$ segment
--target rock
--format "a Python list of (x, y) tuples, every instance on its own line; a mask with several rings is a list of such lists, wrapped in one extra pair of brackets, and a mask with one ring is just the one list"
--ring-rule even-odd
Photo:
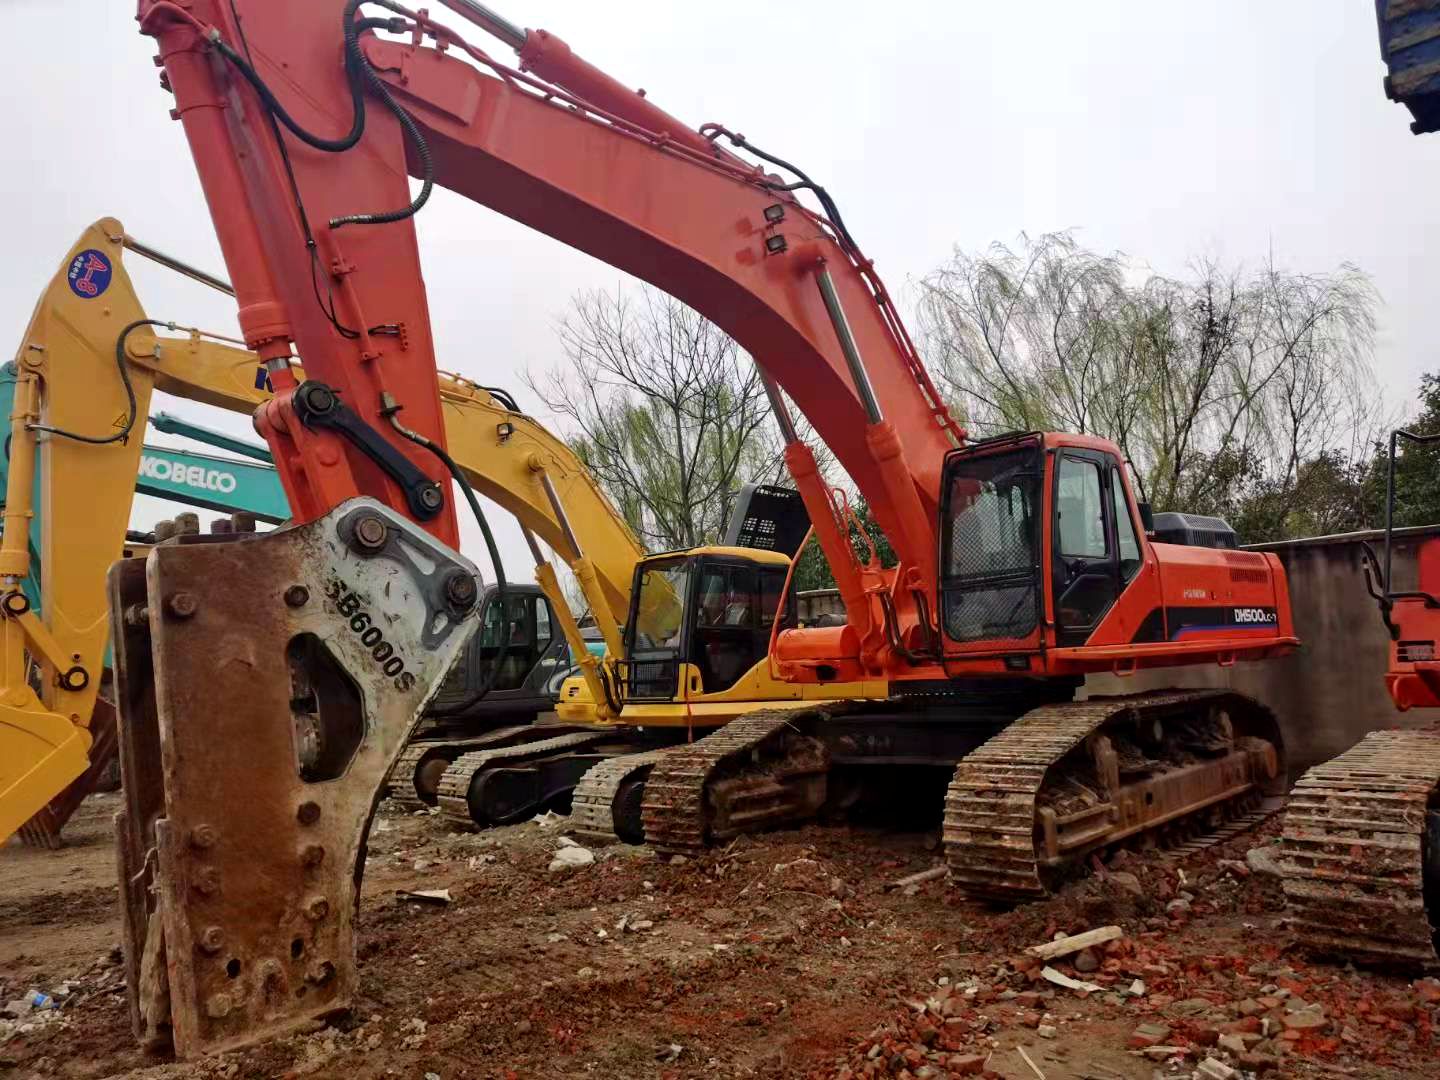
[(1240, 878), (1248, 878), (1252, 872), (1246, 863), (1237, 860), (1223, 859), (1219, 859), (1216, 864), (1218, 868), (1227, 871)]
[(594, 977), (595, 973), (594, 968), (588, 967), (582, 967), (577, 973), (577, 977), (581, 979), (589, 979)]
[(1218, 1040), (1218, 1047), (1237, 1055), (1245, 1053), (1248, 1049), (1242, 1037), (1238, 1034), (1222, 1034)]
[(427, 1071), (424, 1075), (424, 1080), (441, 1080), (440, 1074), (432, 1071)]
[(1278, 1057), (1256, 1052), (1251, 1052), (1240, 1055), (1238, 1061), (1242, 1068), (1258, 1074), (1278, 1068), (1280, 1063)]
[(1187, 916), (1191, 913), (1192, 907), (1190, 901), (1178, 898), (1169, 902), (1166, 906), (1166, 912), (1173, 916)]
[(1196, 1075), (1207, 1080), (1231, 1080), (1239, 1075), (1236, 1070), (1215, 1058), (1206, 1058), (1197, 1068)]
[(1017, 1021), (1022, 1025), (1034, 1029), (1038, 1028), (1042, 1020), (1042, 1016), (1039, 1012), (1033, 1011), (1028, 1011), (1021, 1014)]
[(1099, 958), (1092, 949), (1084, 949), (1076, 955), (1072, 963), (1076, 971), (1082, 973), (1090, 973), (1098, 970), (1102, 966)]
[(556, 872), (580, 867), (592, 864), (595, 860), (594, 854), (591, 850), (578, 846), (559, 847), (555, 852), (552, 860), (549, 865), (549, 872)]
[(1127, 1042), (1127, 1046), (1132, 1049), (1143, 1049), (1155, 1046), (1166, 1042), (1171, 1034), (1171, 1029), (1164, 1025), (1149, 1023), (1143, 1023), (1132, 1032)]
[(1283, 1019), (1283, 1024), (1287, 1030), (1303, 1033), (1322, 1030), (1328, 1027), (1329, 1022), (1322, 1011), (1317, 1007), (1312, 1007), (1304, 1010), (1286, 1014)]
[(1174, 1002), (1166, 1008), (1167, 1014), (1185, 1017), (1199, 1016), (1208, 1012), (1213, 1008), (1212, 1003), (1206, 999), (1194, 998)]
[(972, 1054), (970, 1055), (953, 1055), (948, 1059), (947, 1067), (953, 1075), (980, 1075), (984, 1070), (987, 1057), (984, 1055)]
[(1124, 993), (1132, 997), (1140, 997), (1145, 995), (1146, 991), (1146, 985), (1141, 979), (1135, 979)]
[(1282, 871), (1272, 846), (1250, 848), (1246, 855), (1246, 864), (1252, 872), (1263, 876), (1282, 877)]
[(832, 896), (838, 899), (845, 899), (853, 895), (853, 889), (842, 879), (838, 877), (831, 877), (829, 884), (829, 890)]
[(1383, 1014), (1394, 1019), (1411, 1023), (1416, 1017), (1416, 1008), (1414, 1004), (1403, 999), (1387, 1001), (1381, 1004), (1380, 1009)]
[(1136, 875), (1127, 871), (1112, 872), (1106, 875), (1105, 881), (1136, 899), (1143, 899), (1146, 895), (1146, 890)]
[(1188, 1048), (1176, 1045), (1157, 1045), (1145, 1048), (1139, 1052), (1152, 1060), (1164, 1060), (1171, 1057), (1183, 1056), (1189, 1053)]
[(522, 1019), (515, 1024), (515, 1029), (518, 1034), (529, 1034), (532, 1029), (531, 1021)]
[(1054, 1039), (1058, 1033), (1057, 1028), (1052, 1025), (1042, 1023), (1038, 1025), (1036, 1030), (1039, 1037), (1047, 1039)]
[(1244, 999), (1232, 1005), (1235, 1011), (1239, 1016), (1255, 1016), (1264, 1012), (1266, 1009), (1253, 999)]

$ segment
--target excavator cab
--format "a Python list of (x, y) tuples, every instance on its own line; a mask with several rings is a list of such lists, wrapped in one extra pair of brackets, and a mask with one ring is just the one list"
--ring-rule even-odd
[(791, 561), (781, 552), (714, 546), (652, 556), (637, 565), (631, 610), (624, 636), (626, 659), (621, 663), (626, 701), (662, 701), (726, 691), (765, 658)]
[(1175, 661), (1177, 654), (1212, 655), (1222, 663), (1256, 647), (1280, 650), (1294, 644), (1284, 575), (1273, 555), (1238, 550), (1234, 533), (1223, 522), (1180, 514), (1154, 515), (1133, 497), (1123, 459), (1114, 444), (1091, 436), (1028, 432), (973, 443), (948, 455), (943, 482), (940, 605), (946, 658), (973, 661), (976, 671), (1051, 674), (1112, 670), (1118, 673)]
[(415, 737), (422, 740), (432, 735), (431, 726), (489, 727), (502, 722), (526, 722), (554, 707), (549, 687), (555, 674), (570, 667), (569, 650), (549, 602), (537, 585), (507, 584), (502, 598), (493, 584), (485, 588), (480, 624), (460, 660), (447, 676), (430, 707), (429, 717)]

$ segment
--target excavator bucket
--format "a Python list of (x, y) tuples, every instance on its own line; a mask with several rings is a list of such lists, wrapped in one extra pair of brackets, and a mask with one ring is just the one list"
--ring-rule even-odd
[(86, 769), (19, 827), (18, 836), (28, 846), (52, 849), (62, 847), (62, 829), (86, 798), (105, 782), (117, 760), (116, 725), (114, 707), (103, 698), (97, 698), (90, 729), (91, 742)]
[(0, 704), (0, 836), (9, 836), (88, 768), (91, 739), (88, 731), (76, 725), (68, 718), (40, 708), (7, 702)]

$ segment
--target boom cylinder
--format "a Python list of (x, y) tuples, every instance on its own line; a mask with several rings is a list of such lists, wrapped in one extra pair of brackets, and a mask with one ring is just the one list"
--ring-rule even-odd
[(818, 286), (854, 383), (870, 424), (880, 424), (884, 418), (867, 371), (828, 269), (822, 264), (815, 271)]
[(757, 366), (757, 372), (786, 445), (798, 441), (798, 435), (793, 420), (776, 383), (765, 371)]

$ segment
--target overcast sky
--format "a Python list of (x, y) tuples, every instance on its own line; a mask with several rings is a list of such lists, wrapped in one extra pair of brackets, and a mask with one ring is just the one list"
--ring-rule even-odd
[[(848, 225), (908, 307), (912, 283), (959, 245), (971, 249), (1026, 233), (1072, 228), (1087, 247), (1122, 251), (1160, 273), (1179, 273), (1196, 254), (1255, 264), (1271, 251), (1284, 267), (1315, 272), (1353, 261), (1372, 276), (1384, 300), (1375, 366), (1391, 405), (1407, 407), (1421, 371), (1440, 370), (1434, 321), (1440, 284), (1440, 136), (1412, 137), (1405, 110), (1385, 99), (1372, 4), (1358, 0), (1112, 0), (1106, 3), (1040, 0), (1019, 4), (729, 0), (721, 5), (661, 1), (494, 0), (511, 21), (556, 32), (580, 54), (691, 124), (718, 120), (803, 168), (835, 195)], [(151, 62), (152, 42), (136, 33), (133, 0), (0, 0), (10, 33), (7, 104), (0, 114), (7, 249), (0, 266), (0, 327), (18, 339), (42, 286), (86, 223), (109, 213), (140, 239), (218, 273), (225, 271), (185, 142)], [(539, 412), (520, 375), (558, 362), (554, 323), (578, 289), (614, 286), (619, 272), (458, 197), (440, 192), (418, 219), (440, 366), (514, 389), (524, 407)], [(132, 258), (127, 261), (149, 314), (234, 333), (234, 313), (226, 299)], [(156, 406), (238, 433), (248, 432), (248, 420), (161, 398)], [(496, 510), (505, 556), (515, 578), (530, 563), (513, 524)], [(134, 520), (147, 523), (168, 513), (163, 503), (143, 498)], [(485, 565), (476, 531), (466, 527), (467, 553)]]

